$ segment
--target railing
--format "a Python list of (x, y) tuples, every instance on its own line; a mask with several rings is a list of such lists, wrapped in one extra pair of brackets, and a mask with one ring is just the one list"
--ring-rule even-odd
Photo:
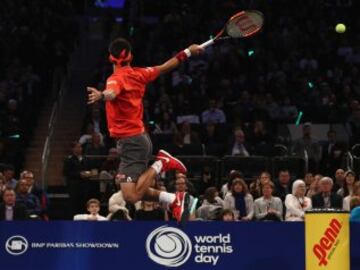
[(354, 166), (354, 160), (353, 156), (350, 151), (346, 153), (346, 164), (347, 170), (353, 170)]
[[(275, 177), (279, 171), (284, 168), (288, 168), (290, 172), (294, 177), (299, 178), (304, 176), (306, 171), (307, 165), (303, 157), (293, 156), (276, 156), (272, 157), (256, 156), (245, 157), (235, 156), (225, 156), (221, 157), (211, 156), (204, 156), (200, 155), (196, 156), (188, 155), (190, 156), (177, 156), (185, 165), (188, 169), (188, 179), (191, 181), (197, 181), (201, 179), (204, 173), (209, 173), (215, 181), (217, 186), (220, 187), (227, 178), (229, 172), (234, 169), (242, 172), (246, 181), (251, 181), (263, 171), (268, 171)], [(86, 160), (101, 159), (106, 159), (107, 156), (101, 155), (85, 155)], [(166, 176), (172, 178), (171, 173)], [(88, 170), (95, 169), (89, 167)]]
[(46, 183), (45, 183), (48, 166), (48, 162), (51, 150), (51, 142), (52, 140), (54, 127), (57, 119), (58, 111), (61, 106), (63, 99), (65, 91), (66, 76), (62, 80), (61, 87), (59, 92), (58, 97), (54, 103), (49, 121), (48, 128), (48, 134), (45, 141), (42, 154), (41, 163), (42, 163), (41, 170), (41, 184), (43, 189), (47, 188), (46, 187)]

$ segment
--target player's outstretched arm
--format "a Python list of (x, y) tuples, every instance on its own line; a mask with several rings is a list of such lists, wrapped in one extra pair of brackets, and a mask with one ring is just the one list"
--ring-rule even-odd
[(113, 100), (116, 96), (115, 92), (112, 90), (108, 90), (100, 91), (95, 88), (91, 87), (87, 87), (88, 95), (88, 104), (92, 104), (100, 100)]
[(186, 49), (180, 52), (175, 56), (170, 59), (161, 65), (155, 67), (159, 69), (160, 73), (161, 74), (166, 73), (176, 68), (180, 63), (184, 61), (191, 56), (196, 56), (200, 54), (204, 51), (198, 44), (195, 44), (191, 45)]

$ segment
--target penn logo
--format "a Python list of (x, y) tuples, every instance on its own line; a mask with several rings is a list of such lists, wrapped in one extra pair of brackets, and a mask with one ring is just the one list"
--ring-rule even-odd
[(313, 252), (318, 259), (319, 261), (319, 266), (326, 266), (328, 263), (329, 258), (328, 257), (329, 254), (333, 254), (333, 250), (331, 250), (337, 247), (338, 241), (336, 241), (342, 227), (342, 224), (336, 219), (332, 219), (329, 224), (319, 242), (313, 246)]

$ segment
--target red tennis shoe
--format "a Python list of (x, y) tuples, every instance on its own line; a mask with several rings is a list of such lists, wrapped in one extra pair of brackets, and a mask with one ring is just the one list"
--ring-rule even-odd
[(165, 171), (175, 170), (181, 173), (185, 173), (184, 174), (188, 171), (187, 170), (185, 166), (181, 161), (177, 159), (167, 152), (163, 150), (160, 150), (157, 155), (156, 158), (156, 160), (160, 160), (162, 163), (162, 168), (161, 172), (167, 172)]

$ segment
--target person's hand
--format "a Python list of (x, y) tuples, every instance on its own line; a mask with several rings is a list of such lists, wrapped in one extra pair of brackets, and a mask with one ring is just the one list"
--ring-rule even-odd
[(93, 220), (97, 220), (97, 216), (95, 214), (91, 214), (88, 216), (88, 220), (95, 221)]
[(192, 56), (196, 56), (201, 54), (204, 50), (205, 49), (201, 48), (198, 44), (193, 44), (188, 47), (188, 48), (190, 51)]
[(87, 87), (88, 95), (88, 104), (92, 104), (98, 101), (102, 98), (102, 92), (98, 90), (95, 88), (91, 87)]
[(250, 219), (246, 216), (244, 217), (242, 217), (241, 220), (244, 221), (249, 221)]

